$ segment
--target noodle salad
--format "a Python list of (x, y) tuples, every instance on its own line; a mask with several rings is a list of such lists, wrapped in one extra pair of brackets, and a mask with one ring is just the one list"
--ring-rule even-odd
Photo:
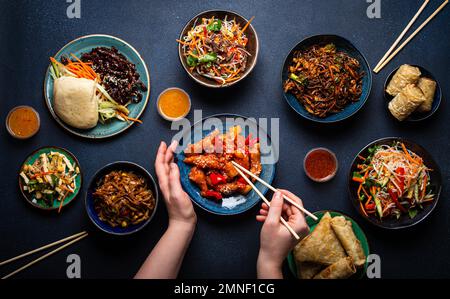
[(201, 19), (200, 24), (197, 24), (197, 19), (193, 27), (182, 40), (177, 40), (182, 46), (182, 52), (191, 71), (205, 77), (213, 80), (223, 85), (240, 79), (246, 68), (248, 57), (252, 56), (246, 49), (248, 41), (245, 31), (249, 25), (253, 18), (248, 21), (246, 25), (242, 27), (234, 20), (228, 20), (226, 15), (223, 21), (214, 17)]
[(369, 148), (367, 157), (358, 156), (363, 162), (357, 165), (357, 171), (353, 172), (352, 180), (358, 184), (357, 195), (360, 205), (361, 211), (367, 216), (370, 214), (377, 215), (380, 219), (391, 217), (399, 218), (403, 214), (408, 214), (410, 218), (414, 218), (417, 214), (419, 209), (423, 209), (423, 204), (433, 201), (435, 196), (432, 192), (430, 186), (430, 169), (423, 163), (423, 159), (418, 155), (406, 148), (404, 144), (399, 141), (391, 145), (382, 145)]

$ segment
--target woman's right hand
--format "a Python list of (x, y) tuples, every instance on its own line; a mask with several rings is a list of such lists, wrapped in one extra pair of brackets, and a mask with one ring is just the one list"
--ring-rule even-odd
[(169, 215), (169, 226), (180, 226), (186, 228), (194, 228), (197, 221), (197, 217), (192, 204), (191, 200), (187, 194), (182, 188), (180, 178), (180, 174), (178, 166), (174, 161), (174, 153), (178, 144), (175, 140), (168, 148), (165, 142), (161, 142), (155, 161), (155, 168), (159, 184)]
[(286, 190), (279, 190), (274, 195), (270, 203), (270, 208), (267, 204), (263, 203), (259, 214), (257, 220), (264, 223), (261, 230), (260, 243), (260, 248), (257, 265), (258, 273), (258, 278), (282, 278), (281, 269), (282, 264), (289, 252), (298, 242), (281, 222), (281, 218), (284, 218), (294, 231), (301, 237), (305, 237), (309, 232), (309, 228), (306, 222), (303, 212), (294, 206), (284, 202), (282, 195), (287, 196), (302, 206), (302, 201), (292, 193)]

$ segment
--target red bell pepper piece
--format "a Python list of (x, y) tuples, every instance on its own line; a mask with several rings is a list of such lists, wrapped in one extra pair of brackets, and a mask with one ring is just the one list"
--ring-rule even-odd
[(398, 198), (397, 192), (395, 190), (389, 189), (388, 192), (394, 202), (399, 210), (404, 213), (406, 213), (407, 212), (405, 208), (399, 203)]
[(251, 133), (246, 137), (245, 142), (246, 143), (244, 144), (249, 145), (252, 134)]
[(246, 180), (242, 177), (239, 177), (237, 181), (239, 184), (247, 185), (247, 184)]
[(205, 193), (205, 197), (217, 199), (215, 200), (221, 200), (222, 198), (222, 196), (220, 192), (215, 191), (211, 190), (207, 190)]
[(246, 137), (245, 142), (245, 144), (249, 146), (250, 147), (251, 147), (257, 143), (259, 142), (259, 138), (255, 137), (257, 138), (252, 138), (252, 134), (251, 133)]
[(218, 173), (211, 173), (209, 176), (211, 180), (212, 185), (216, 185), (221, 184), (226, 182), (226, 177)]
[(367, 201), (365, 205), (365, 209), (368, 210), (374, 210), (376, 206), (374, 202), (372, 201)]
[(404, 185), (405, 177), (404, 179), (405, 171), (403, 167), (398, 167), (395, 172), (399, 175), (401, 176), (398, 180), (398, 185), (400, 189), (400, 194), (403, 194), (404, 190)]

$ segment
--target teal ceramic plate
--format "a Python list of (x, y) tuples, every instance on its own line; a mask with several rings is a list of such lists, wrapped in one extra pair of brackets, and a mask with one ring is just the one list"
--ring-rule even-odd
[[(128, 107), (130, 111), (130, 117), (135, 118), (139, 118), (143, 112), (148, 102), (150, 91), (150, 80), (148, 70), (144, 61), (140, 55), (131, 45), (120, 39), (112, 36), (96, 34), (80, 37), (70, 42), (61, 49), (54, 57), (59, 61), (62, 55), (68, 56), (72, 53), (78, 57), (82, 54), (90, 51), (96, 47), (110, 47), (114, 46), (121, 53), (131, 62), (136, 65), (137, 70), (140, 75), (140, 78), (147, 88), (147, 92), (142, 92), (142, 100), (138, 103), (131, 103)], [(120, 133), (132, 126), (134, 122), (124, 122), (114, 119), (105, 124), (98, 123), (96, 127), (86, 130), (82, 130), (74, 128), (66, 124), (58, 117), (53, 109), (53, 80), (49, 74), (50, 66), (46, 72), (44, 84), (44, 90), (45, 102), (53, 117), (63, 128), (72, 133), (81, 137), (94, 139), (110, 137)]]
[(36, 150), (30, 154), (22, 164), (19, 170), (19, 186), (22, 194), (28, 203), (37, 208), (44, 210), (54, 210), (59, 209), (60, 202), (55, 200), (51, 206), (48, 205), (42, 200), (35, 199), (34, 195), (24, 191), (23, 179), (20, 175), (22, 168), (25, 164), (33, 164), (40, 155), (44, 153), (58, 152), (66, 156), (73, 166), (80, 168), (80, 172), (75, 179), (75, 192), (69, 195), (64, 199), (63, 203), (63, 207), (69, 204), (72, 200), (76, 198), (81, 188), (82, 184), (82, 174), (81, 170), (80, 165), (76, 157), (70, 152), (66, 149), (54, 146), (48, 146)]
[[(328, 211), (332, 217), (340, 216), (344, 216), (347, 220), (351, 221), (353, 230), (357, 238), (361, 244), (366, 257), (369, 255), (369, 245), (365, 234), (358, 224), (353, 219), (346, 215), (336, 211)], [(295, 277), (297, 277), (297, 267), (295, 262), (294, 257), (292, 252), (290, 252), (287, 259), (288, 265), (290, 270)], [(365, 275), (367, 267), (367, 260), (363, 267), (358, 270), (351, 278), (363, 278)], [(308, 216), (306, 220), (311, 232), (313, 231), (318, 223), (310, 217)], [(313, 214), (319, 218), (319, 221), (327, 211), (318, 211), (313, 213)]]

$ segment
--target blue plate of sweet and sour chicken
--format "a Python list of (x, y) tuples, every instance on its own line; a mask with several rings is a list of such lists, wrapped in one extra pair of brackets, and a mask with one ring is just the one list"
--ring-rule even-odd
[[(252, 208), (260, 201), (259, 197), (239, 174), (233, 165), (233, 161), (270, 184), (273, 180), (275, 173), (276, 154), (266, 131), (258, 126), (253, 120), (236, 115), (223, 114), (207, 118), (193, 125), (190, 131), (185, 133), (182, 138), (185, 144), (179, 146), (179, 152), (177, 156), (177, 163), (180, 169), (181, 181), (183, 187), (195, 204), (209, 212), (221, 215), (233, 215), (242, 213)], [(256, 187), (264, 194), (269, 190), (260, 183), (251, 178)]]

